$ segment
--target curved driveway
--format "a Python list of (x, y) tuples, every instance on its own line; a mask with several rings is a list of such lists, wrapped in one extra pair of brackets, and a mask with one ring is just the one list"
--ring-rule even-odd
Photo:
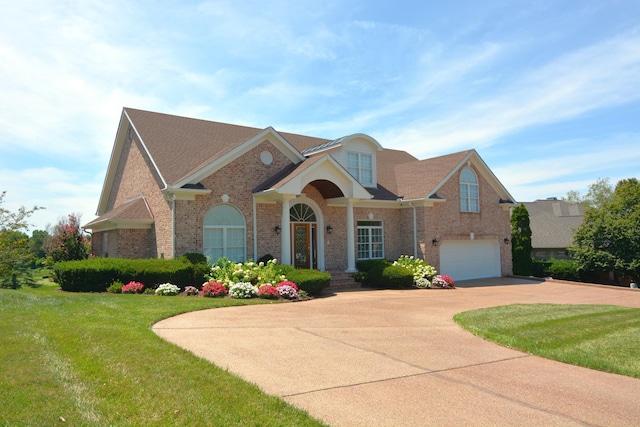
[(158, 322), (153, 329), (158, 335), (257, 385), (268, 394), (275, 395), (333, 426), (485, 426), (489, 425), (550, 426), (593, 425), (604, 426), (640, 426), (640, 380), (581, 368), (532, 356), (487, 342), (461, 329), (451, 319), (455, 313), (478, 308), (515, 303), (613, 304), (640, 308), (640, 290), (503, 278), (463, 282), (458, 289), (351, 291), (300, 303), (232, 307), (188, 313)]

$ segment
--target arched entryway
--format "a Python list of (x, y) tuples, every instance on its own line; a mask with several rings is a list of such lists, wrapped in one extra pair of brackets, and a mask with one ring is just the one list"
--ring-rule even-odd
[(318, 221), (317, 216), (313, 208), (308, 203), (295, 203), (289, 210), (291, 233), (292, 263), (296, 268), (318, 269)]

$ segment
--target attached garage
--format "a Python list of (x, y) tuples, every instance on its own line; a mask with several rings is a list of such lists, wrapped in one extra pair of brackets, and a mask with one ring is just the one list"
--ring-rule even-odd
[(451, 276), (455, 281), (491, 277), (497, 277), (501, 276), (500, 246), (496, 240), (464, 240), (454, 241), (442, 241), (440, 248), (440, 269), (439, 273)]

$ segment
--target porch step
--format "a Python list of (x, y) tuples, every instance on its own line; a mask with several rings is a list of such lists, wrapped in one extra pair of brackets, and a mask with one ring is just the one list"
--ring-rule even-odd
[(353, 280), (352, 273), (343, 272), (345, 271), (333, 270), (335, 271), (327, 271), (331, 276), (331, 281), (328, 290), (354, 289), (361, 288), (361, 284)]

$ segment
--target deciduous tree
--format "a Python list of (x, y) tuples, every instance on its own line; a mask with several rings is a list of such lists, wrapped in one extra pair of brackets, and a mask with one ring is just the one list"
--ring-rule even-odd
[(603, 204), (601, 208), (588, 209), (585, 213), (582, 225), (576, 230), (572, 254), (585, 271), (600, 272), (615, 272), (617, 276), (637, 280), (640, 276), (640, 184), (636, 178), (620, 180), (616, 186), (610, 201)]
[(80, 224), (80, 215), (72, 213), (68, 215), (66, 219), (60, 219), (58, 223), (52, 228), (50, 235), (45, 242), (45, 248), (47, 255), (47, 261), (53, 263), (61, 261), (68, 261), (85, 259), (88, 257), (90, 250), (88, 239), (84, 236)]
[(34, 212), (42, 208), (35, 205), (31, 210), (24, 207), (19, 208), (17, 212), (12, 212), (3, 207), (4, 200), (6, 193), (4, 190), (0, 195), (0, 287), (19, 288), (22, 284), (31, 282), (30, 273), (30, 266), (33, 261), (33, 256), (29, 248), (29, 240), (27, 234), (25, 234), (29, 226), (28, 219)]
[(599, 209), (603, 207), (605, 203), (610, 202), (613, 196), (614, 189), (610, 183), (608, 178), (599, 178), (595, 183), (590, 185), (587, 192), (584, 196), (579, 192), (575, 190), (570, 190), (565, 198), (566, 202), (580, 204), (588, 208), (594, 208)]

